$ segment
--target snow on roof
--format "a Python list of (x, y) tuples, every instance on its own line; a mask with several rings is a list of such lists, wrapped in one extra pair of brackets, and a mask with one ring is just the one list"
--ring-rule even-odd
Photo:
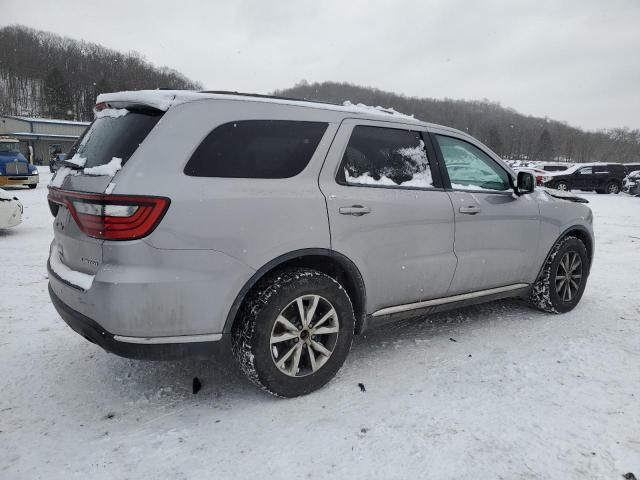
[(193, 101), (208, 99), (230, 100), (288, 105), (358, 114), (372, 115), (389, 119), (390, 116), (421, 124), (425, 124), (411, 116), (400, 113), (391, 108), (373, 107), (362, 104), (354, 104), (348, 101), (341, 105), (303, 100), (289, 99), (276, 97), (247, 95), (231, 93), (214, 93), (178, 90), (139, 90), (100, 94), (97, 99), (97, 103), (115, 104), (117, 106), (124, 104), (138, 104), (150, 106), (165, 111), (176, 105)]
[(84, 126), (88, 126), (91, 122), (86, 122), (66, 120), (53, 119), (32, 117), (16, 116), (9, 117), (12, 118), (33, 123), (43, 123), (56, 124), (67, 125)]

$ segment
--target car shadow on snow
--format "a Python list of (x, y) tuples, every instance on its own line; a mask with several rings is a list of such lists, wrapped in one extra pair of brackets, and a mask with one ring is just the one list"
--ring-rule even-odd
[[(229, 347), (218, 349), (207, 359), (190, 358), (177, 361), (146, 361), (130, 360), (107, 354), (91, 345), (90, 357), (93, 371), (86, 381), (100, 383), (105, 389), (125, 402), (145, 401), (164, 406), (176, 403), (187, 404), (219, 404), (235, 408), (239, 399), (253, 402), (257, 399), (268, 401), (273, 398), (254, 387), (243, 375), (233, 361)], [(383, 353), (387, 364), (397, 358), (397, 362), (406, 363), (406, 356), (412, 353), (392, 347), (405, 343), (413, 345), (435, 341), (463, 341), (466, 334), (473, 330), (491, 325), (500, 328), (502, 324), (524, 320), (544, 314), (531, 308), (524, 302), (517, 300), (503, 300), (486, 304), (466, 307), (454, 311), (413, 318), (373, 329), (364, 335), (355, 337), (351, 352), (341, 373), (327, 388), (339, 388), (344, 369), (349, 370), (349, 378), (358, 373), (351, 369), (374, 360)], [(201, 387), (194, 393), (194, 378)], [(87, 369), (86, 363), (80, 368)]]

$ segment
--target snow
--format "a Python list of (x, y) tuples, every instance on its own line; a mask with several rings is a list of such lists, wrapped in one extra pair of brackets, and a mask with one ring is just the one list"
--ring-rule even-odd
[[(638, 432), (640, 421), (640, 309), (638, 305), (640, 254), (640, 199), (626, 195), (579, 194), (589, 199), (595, 216), (596, 258), (583, 300), (574, 311), (560, 316), (542, 313), (510, 299), (386, 326), (356, 338), (346, 363), (332, 383), (312, 395), (287, 401), (272, 398), (249, 383), (230, 362), (230, 352), (221, 351), (209, 359), (150, 363), (111, 356), (73, 332), (57, 315), (47, 295), (46, 265), (52, 233), (52, 218), (46, 204), (46, 187), (33, 190), (9, 190), (25, 203), (23, 225), (0, 233), (0, 279), (0, 477), (13, 480), (40, 478), (57, 479), (292, 478), (541, 479), (598, 480), (640, 471)], [(199, 378), (203, 387), (196, 396), (190, 392), (194, 376)]]
[(96, 119), (103, 118), (118, 118), (124, 116), (130, 111), (124, 108), (118, 109), (106, 108), (99, 111), (97, 111), (95, 115)]
[(49, 186), (54, 187), (60, 188), (63, 183), (65, 178), (70, 175), (79, 175), (80, 172), (71, 168), (67, 167), (60, 167), (53, 176), (49, 183)]
[(83, 172), (85, 175), (96, 176), (109, 176), (113, 177), (122, 167), (122, 159), (117, 157), (113, 157), (110, 162), (106, 164), (100, 165), (94, 167), (84, 168)]
[(131, 105), (146, 105), (164, 111), (174, 106), (187, 102), (211, 99), (239, 101), (261, 103), (271, 103), (285, 105), (311, 107), (318, 109), (370, 115), (388, 118), (390, 114), (405, 119), (417, 124), (424, 125), (426, 124), (417, 120), (412, 116), (406, 115), (389, 108), (379, 106), (375, 107), (362, 104), (355, 104), (347, 100), (341, 105), (337, 105), (300, 100), (292, 100), (264, 97), (252, 97), (234, 94), (212, 93), (177, 90), (140, 90), (138, 91), (128, 91), (100, 94), (97, 98), (97, 103), (106, 103), (113, 107), (125, 107)]
[[(402, 165), (402, 171), (386, 170), (382, 171), (377, 180), (369, 171), (356, 176), (350, 174), (345, 167), (345, 178), (349, 184), (394, 186), (413, 187), (419, 187), (426, 188), (433, 187), (433, 181), (423, 141), (421, 139), (418, 146), (412, 147), (403, 147), (394, 151), (409, 160)], [(398, 183), (388, 176), (388, 175), (405, 174), (410, 171), (414, 172), (412, 178), (403, 182)]]
[(49, 259), (49, 263), (53, 272), (63, 280), (71, 284), (84, 290), (90, 289), (94, 279), (94, 275), (89, 275), (82, 272), (74, 271), (64, 264), (63, 258), (58, 246), (56, 245), (51, 248), (51, 253)]
[(111, 182), (107, 187), (104, 193), (108, 195), (112, 193), (116, 185), (114, 182)]
[(452, 182), (451, 183), (452, 188), (457, 189), (474, 190), (476, 191), (480, 191), (495, 192), (500, 190), (490, 189), (471, 184), (464, 184)]
[(396, 110), (390, 107), (372, 106), (367, 105), (362, 103), (355, 104), (348, 100), (343, 102), (343, 106), (352, 109), (352, 111), (360, 111), (363, 113), (370, 113), (379, 114), (380, 112), (388, 114), (395, 116), (404, 117), (413, 120), (415, 119), (413, 115), (410, 116), (396, 111)]
[(81, 168), (86, 164), (86, 160), (88, 160), (84, 157), (81, 157), (80, 155), (76, 153), (71, 159), (67, 159), (66, 158), (65, 163), (70, 163), (75, 165)]

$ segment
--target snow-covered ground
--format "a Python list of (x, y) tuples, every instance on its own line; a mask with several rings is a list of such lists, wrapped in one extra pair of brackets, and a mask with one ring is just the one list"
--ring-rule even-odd
[[(594, 211), (597, 240), (596, 259), (584, 298), (573, 312), (560, 316), (543, 314), (515, 301), (505, 301), (389, 326), (357, 339), (346, 363), (336, 379), (315, 394), (291, 400), (277, 400), (252, 387), (223, 354), (211, 360), (186, 360), (176, 363), (132, 361), (109, 355), (71, 331), (56, 314), (48, 299), (45, 265), (52, 231), (44, 184), (51, 177), (46, 173), (38, 189), (14, 191), (25, 204), (24, 224), (0, 235), (0, 479), (37, 479), (327, 478), (548, 479), (615, 479), (630, 471), (640, 478), (640, 198), (586, 194)], [(196, 396), (191, 392), (193, 376), (202, 380), (202, 389)]]

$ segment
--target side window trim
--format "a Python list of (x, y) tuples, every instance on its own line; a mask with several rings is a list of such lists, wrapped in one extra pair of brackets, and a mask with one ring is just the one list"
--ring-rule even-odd
[[(445, 191), (440, 169), (438, 165), (436, 153), (429, 132), (416, 125), (397, 124), (397, 125), (387, 123), (381, 124), (375, 121), (370, 121), (356, 122), (345, 125), (350, 119), (344, 119), (336, 135), (337, 136), (341, 128), (347, 128), (346, 136), (339, 152), (339, 160), (333, 173), (333, 178), (336, 183), (345, 187), (366, 188), (372, 188), (432, 191)], [(354, 131), (357, 126), (375, 127), (402, 130), (417, 133), (421, 138), (424, 144), (434, 185), (433, 187), (406, 186), (398, 185), (355, 184), (348, 183), (340, 178), (344, 162), (344, 154)]]
[[(437, 133), (429, 130), (428, 134), (431, 138), (431, 142), (436, 153), (437, 162), (445, 191), (451, 191), (470, 192), (476, 194), (506, 195), (510, 196), (514, 193), (512, 184), (513, 180), (511, 174), (499, 163), (495, 161), (489, 153), (479, 146), (469, 142), (465, 139), (449, 133)], [(438, 135), (451, 138), (468, 143), (477, 148), (482, 152), (499, 168), (507, 175), (510, 180), (510, 189), (504, 191), (496, 190), (488, 191), (460, 188), (452, 188), (449, 176), (441, 149), (437, 140), (436, 135)]]

